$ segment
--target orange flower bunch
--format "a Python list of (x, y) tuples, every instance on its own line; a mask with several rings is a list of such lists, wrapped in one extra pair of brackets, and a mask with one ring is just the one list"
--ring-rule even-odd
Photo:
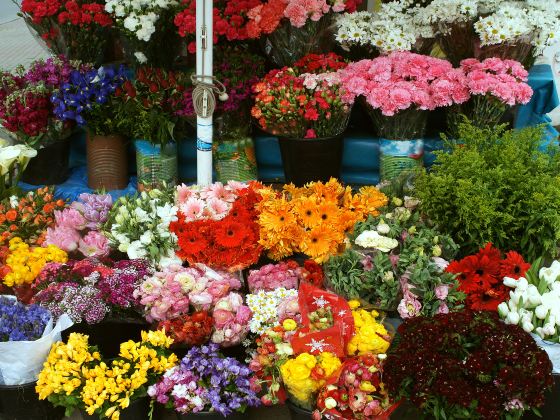
[(387, 204), (388, 198), (374, 187), (363, 187), (354, 195), (351, 188), (342, 186), (336, 179), (332, 178), (326, 183), (314, 182), (299, 188), (291, 184), (285, 185), (280, 193), (269, 187), (261, 188), (259, 192), (263, 198), (256, 206), (260, 214), (258, 220), (260, 231), (260, 243), (268, 252), (270, 259), (279, 260), (299, 252), (304, 253), (318, 263), (322, 263), (343, 250), (345, 246), (345, 234), (351, 231), (357, 222), (365, 220), (368, 215), (379, 215), (379, 209)]
[(31, 246), (35, 245), (40, 246), (44, 241), (47, 228), (54, 224), (54, 214), (55, 210), (61, 210), (66, 206), (63, 200), (55, 200), (54, 197), (52, 187), (44, 187), (28, 193), (21, 198), (11, 197), (0, 202), (0, 246), (7, 245), (12, 238), (19, 237)]

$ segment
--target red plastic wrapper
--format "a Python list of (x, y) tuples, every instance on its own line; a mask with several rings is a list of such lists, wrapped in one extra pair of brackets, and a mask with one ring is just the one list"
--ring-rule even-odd
[[(299, 290), (298, 299), (302, 319), (303, 327), (297, 330), (291, 341), (291, 344), (295, 354), (306, 352), (312, 354), (319, 354), (323, 352), (330, 352), (335, 354), (339, 357), (344, 357), (346, 353), (346, 346), (354, 334), (354, 322), (351, 310), (346, 300), (335, 294), (324, 290), (307, 283), (301, 283)], [(332, 326), (319, 331), (313, 330), (310, 316), (313, 312), (328, 310), (332, 316)]]

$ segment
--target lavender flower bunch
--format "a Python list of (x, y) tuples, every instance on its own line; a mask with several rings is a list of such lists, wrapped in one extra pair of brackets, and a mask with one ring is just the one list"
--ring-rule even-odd
[(255, 392), (251, 390), (249, 377), (252, 371), (245, 365), (233, 358), (226, 358), (218, 352), (219, 347), (215, 344), (191, 348), (180, 364), (167, 372), (157, 384), (150, 386), (147, 393), (157, 401), (169, 408), (173, 408), (180, 413), (199, 412), (204, 411), (217, 412), (225, 417), (235, 412), (244, 412), (247, 407), (254, 407), (259, 405), (260, 401)]
[(42, 337), (44, 331), (47, 324), (51, 318), (51, 314), (46, 309), (36, 305), (25, 305), (14, 299), (4, 296), (0, 296), (0, 342), (13, 341), (34, 341)]

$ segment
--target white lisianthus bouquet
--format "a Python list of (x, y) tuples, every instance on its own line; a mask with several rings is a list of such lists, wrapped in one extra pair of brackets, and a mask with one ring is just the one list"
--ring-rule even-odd
[(129, 259), (146, 258), (164, 268), (172, 264), (181, 264), (180, 259), (175, 255), (177, 239), (174, 233), (170, 232), (169, 224), (177, 220), (177, 207), (173, 205), (174, 199), (173, 190), (167, 191), (154, 189), (148, 192), (143, 192), (139, 195), (130, 197), (121, 197), (112, 208), (103, 232), (108, 238), (110, 246), (128, 255)]
[[(179, 40), (173, 21), (180, 4), (179, 0), (106, 0), (105, 11), (111, 14), (116, 24), (130, 44), (126, 48), (130, 54), (130, 58), (134, 57), (135, 61), (141, 64), (147, 63), (154, 66), (167, 68), (170, 60), (174, 59), (177, 52), (170, 50), (179, 44)], [(166, 60), (165, 54), (176, 54)]]
[(550, 267), (542, 267), (537, 274), (537, 269), (540, 264), (533, 264), (533, 268), (527, 272), (526, 278), (516, 280), (509, 278), (504, 278), (504, 284), (513, 289), (510, 293), (510, 299), (506, 302), (501, 303), (498, 307), (499, 314), (504, 319), (505, 323), (519, 325), (527, 332), (537, 334), (540, 338), (550, 342), (560, 343), (560, 261), (554, 261)]

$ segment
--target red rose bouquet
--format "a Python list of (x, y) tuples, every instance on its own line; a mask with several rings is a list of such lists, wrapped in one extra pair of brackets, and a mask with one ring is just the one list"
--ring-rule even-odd
[(442, 419), (520, 419), (524, 412), (541, 407), (545, 401), (545, 392), (553, 386), (552, 364), (546, 352), (540, 348), (532, 337), (517, 325), (507, 325), (501, 322), (497, 313), (465, 311), (442, 314), (431, 317), (419, 317), (407, 319), (399, 328), (400, 340), (389, 354), (383, 369), (383, 378), (390, 396), (395, 399), (407, 398), (427, 416)]
[(458, 275), (459, 289), (467, 295), (466, 306), (474, 310), (483, 310), (496, 311), (499, 304), (508, 298), (510, 289), (502, 283), (505, 276), (515, 279), (522, 278), (532, 265), (525, 262), (522, 256), (514, 251), (509, 251), (503, 259), (501, 253), (489, 243), (475, 255), (468, 256), (458, 261), (452, 261), (445, 271)]
[(101, 64), (104, 60), (104, 54), (110, 34), (109, 30), (113, 24), (112, 18), (104, 11), (105, 3), (100, 0), (22, 0), (21, 7), (22, 14), (27, 23), (37, 32), (46, 43), (49, 49), (55, 54), (64, 54), (72, 59), (76, 59), (89, 63)]
[(171, 320), (167, 320), (163, 321), (158, 324), (158, 330), (164, 330), (166, 334), (174, 340), (174, 344), (193, 346), (198, 346), (204, 344), (209, 340), (213, 330), (213, 317), (206, 311), (198, 311), (188, 315), (182, 315)]

